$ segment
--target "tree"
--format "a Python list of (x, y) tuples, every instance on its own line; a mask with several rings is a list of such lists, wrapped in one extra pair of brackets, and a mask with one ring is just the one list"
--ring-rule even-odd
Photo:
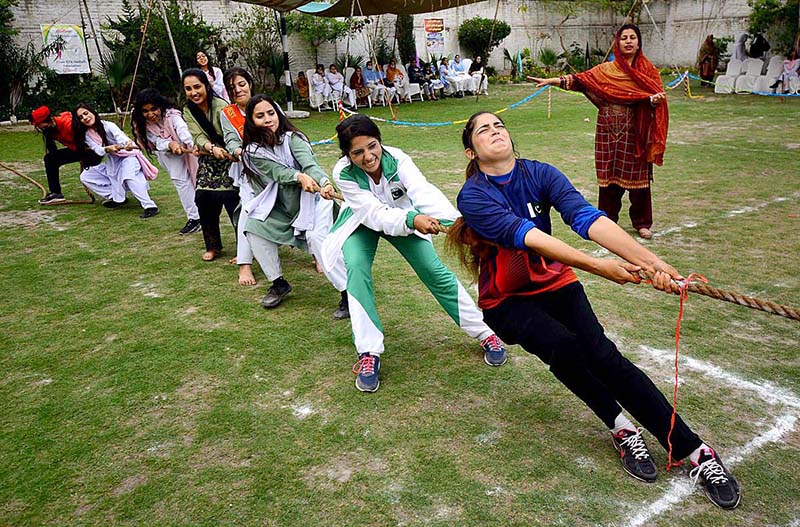
[[(155, 7), (150, 16), (140, 64), (137, 86), (157, 88), (164, 95), (181, 96), (180, 76), (176, 67), (163, 20)], [(167, 0), (164, 5), (181, 65), (184, 69), (194, 65), (196, 52), (200, 50), (206, 51), (214, 43), (220, 41), (220, 30), (206, 23), (200, 14), (194, 11), (190, 3), (180, 3), (176, 0)], [(142, 38), (142, 31), (148, 8), (140, 3), (135, 9), (128, 0), (123, 0), (123, 14), (115, 19), (108, 18), (104, 29), (116, 30), (113, 37), (104, 36), (104, 41), (113, 55), (121, 53), (125, 56), (137, 57)], [(147, 71), (147, 75), (140, 74)]]
[[(236, 12), (230, 19), (227, 25), (232, 29), (228, 34), (232, 36), (228, 41), (229, 50), (234, 60), (238, 58), (253, 76), (255, 81), (259, 88), (265, 88), (271, 83), (270, 76), (277, 82), (283, 70), (283, 59), (279, 28), (275, 16), (275, 12), (266, 8), (255, 6), (252, 10)], [(276, 62), (280, 64), (276, 69)]]
[(798, 19), (800, 15), (800, 0), (787, 0), (783, 2), (779, 0), (749, 0), (749, 4), (753, 9), (750, 15), (749, 32), (754, 33), (764, 33), (775, 52), (787, 55), (791, 53), (798, 31)]
[[(499, 45), (499, 43), (509, 35), (511, 31), (510, 25), (503, 21), (499, 20), (495, 21), (490, 19), (478, 17), (465, 20), (458, 29), (458, 40), (461, 47), (474, 57), (481, 55), (486, 63), (491, 51)], [(491, 42), (488, 41), (491, 34)]]
[(9, 61), (4, 67), (4, 75), (9, 79), (8, 92), (11, 115), (15, 115), (17, 107), (31, 87), (31, 81), (40, 81), (47, 71), (49, 71), (44, 61), (47, 56), (57, 52), (65, 42), (59, 36), (57, 40), (37, 51), (34, 41), (30, 40), (25, 47), (21, 47), (12, 42), (10, 48), (4, 52)]
[(398, 44), (398, 50), (401, 62), (405, 64), (413, 63), (416, 58), (416, 48), (413, 30), (413, 15), (407, 14), (399, 14), (396, 19), (395, 32)]
[[(348, 22), (340, 21), (333, 18), (315, 16), (299, 12), (289, 12), (286, 17), (288, 33), (296, 32), (314, 49), (315, 59), (315, 63), (319, 62), (318, 55), (319, 47), (325, 42), (334, 42), (347, 35), (350, 28)], [(363, 27), (363, 24), (358, 28)]]

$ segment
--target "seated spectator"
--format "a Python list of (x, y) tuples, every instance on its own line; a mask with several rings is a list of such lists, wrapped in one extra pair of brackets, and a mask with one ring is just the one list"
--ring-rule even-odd
[(775, 93), (780, 85), (783, 92), (785, 94), (790, 92), (790, 80), (798, 77), (798, 71), (800, 68), (800, 60), (797, 56), (797, 52), (793, 52), (792, 56), (784, 61), (782, 72), (776, 80), (770, 87)]
[(311, 81), (311, 86), (315, 93), (322, 95), (325, 100), (329, 100), (331, 93), (331, 87), (327, 79), (323, 64), (317, 64), (315, 72), (312, 76)]
[(408, 66), (409, 81), (411, 84), (415, 83), (419, 85), (422, 92), (431, 100), (437, 100), (434, 90), (431, 85), (430, 80), (426, 79), (423, 70), (413, 62)]
[(334, 64), (330, 64), (328, 72), (325, 73), (325, 77), (330, 87), (333, 97), (337, 100), (342, 100), (351, 108), (356, 106), (355, 97), (353, 91), (345, 84), (343, 75), (337, 71), (337, 66)]
[[(436, 70), (435, 64), (429, 63), (424, 66), (423, 73), (423, 78), (430, 84), (431, 93), (435, 95), (435, 89), (440, 91), (439, 97), (443, 98), (444, 94), (443, 92), (445, 85), (439, 78), (435, 70)], [(434, 100), (438, 100), (435, 97)]]
[(361, 106), (367, 106), (370, 94), (372, 90), (366, 84), (363, 75), (362, 69), (360, 66), (356, 66), (350, 80), (350, 87), (355, 93), (357, 104)]
[(450, 68), (450, 74), (458, 78), (462, 83), (462, 91), (465, 90), (470, 94), (472, 94), (471, 84), (472, 86), (472, 79), (465, 64), (462, 61), (460, 55), (456, 54)]
[(488, 79), (485, 73), (484, 66), (481, 56), (476, 56), (474, 60), (471, 64), (468, 72), (472, 80), (472, 91), (479, 94), (482, 90), (488, 96)]
[(297, 75), (296, 84), (297, 89), (300, 97), (303, 98), (308, 99), (309, 95), (309, 83), (308, 79), (303, 71), (299, 71)]
[(398, 68), (395, 59), (392, 59), (386, 67), (386, 77), (389, 83), (395, 87), (399, 96), (401, 102), (409, 97), (408, 96), (405, 86), (405, 76), (402, 69)]
[(371, 96), (374, 103), (382, 103), (386, 98), (390, 99), (394, 97), (396, 90), (394, 87), (386, 87), (384, 83), (384, 76), (381, 67), (373, 68), (371, 60), (366, 63), (366, 68), (363, 72), (363, 74), (365, 85), (371, 89)]
[(443, 83), (445, 90), (451, 87), (454, 97), (464, 97), (464, 80), (453, 74), (449, 71), (447, 63), (448, 59), (445, 57), (441, 59), (441, 63), (439, 67), (439, 80)]

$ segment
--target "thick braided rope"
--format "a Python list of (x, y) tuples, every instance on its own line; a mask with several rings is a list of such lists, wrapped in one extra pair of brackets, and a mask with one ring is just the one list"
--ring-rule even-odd
[(705, 296), (728, 302), (763, 311), (773, 314), (800, 321), (800, 310), (795, 308), (747, 296), (698, 283), (691, 283), (688, 288), (689, 291)]
[[(42, 198), (46, 197), (47, 192), (43, 185), (32, 178), (9, 166), (3, 163), (0, 163), (0, 168), (1, 168), (25, 179), (38, 187), (42, 194)], [(87, 200), (67, 200), (45, 204), (48, 206), (82, 204), (93, 204), (95, 201), (95, 197), (84, 184), (84, 188), (88, 195), (89, 199)]]

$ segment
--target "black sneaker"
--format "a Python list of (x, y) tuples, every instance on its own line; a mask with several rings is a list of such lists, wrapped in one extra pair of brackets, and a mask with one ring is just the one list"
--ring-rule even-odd
[(201, 226), (199, 219), (189, 219), (183, 227), (179, 230), (179, 235), (184, 235), (196, 232), (200, 230)]
[(140, 218), (145, 219), (158, 215), (160, 211), (157, 207), (151, 207), (149, 208), (145, 208), (143, 214), (140, 215)]
[(372, 355), (368, 353), (364, 353), (359, 356), (359, 360), (353, 365), (353, 373), (357, 374), (355, 385), (358, 390), (364, 392), (376, 392), (380, 384), (379, 378), (380, 358), (378, 355)]
[(122, 202), (116, 202), (111, 199), (108, 199), (102, 202), (102, 205), (107, 208), (111, 209), (120, 207), (126, 203), (128, 202), (127, 198)]
[(282, 302), (283, 298), (289, 294), (292, 290), (291, 285), (286, 280), (281, 277), (274, 281), (272, 285), (269, 289), (267, 295), (262, 299), (261, 304), (264, 308), (273, 308), (278, 306)]
[(726, 469), (717, 453), (712, 448), (702, 450), (697, 463), (692, 462), (693, 467), (689, 474), (695, 484), (699, 482), (702, 486), (707, 497), (717, 506), (724, 509), (733, 509), (738, 506), (741, 497), (739, 485), (734, 476)]
[(348, 298), (345, 292), (342, 296), (337, 308), (334, 312), (332, 316), (333, 320), (341, 320), (350, 318), (349, 305)]
[(498, 367), (503, 365), (507, 360), (506, 349), (502, 341), (498, 338), (496, 334), (492, 334), (481, 341), (480, 344), (484, 351), (484, 361), (488, 366)]
[(635, 431), (624, 429), (617, 433), (612, 433), (612, 442), (617, 451), (620, 453), (620, 461), (625, 471), (633, 477), (641, 481), (649, 483), (655, 482), (657, 475), (657, 467), (650, 454), (644, 439), (641, 434), (641, 429), (637, 428)]
[(62, 193), (49, 193), (43, 198), (39, 200), (38, 199), (38, 203), (43, 205), (52, 204), (58, 203), (66, 201)]

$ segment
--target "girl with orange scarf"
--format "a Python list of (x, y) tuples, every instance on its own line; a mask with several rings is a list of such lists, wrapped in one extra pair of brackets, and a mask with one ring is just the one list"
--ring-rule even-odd
[(616, 32), (614, 46), (614, 61), (603, 63), (585, 72), (547, 79), (527, 77), (539, 86), (558, 86), (564, 89), (583, 92), (592, 103), (599, 108), (595, 139), (595, 162), (599, 187), (599, 209), (605, 212), (616, 223), (622, 206), (622, 197), (627, 189), (631, 201), (630, 218), (640, 237), (649, 240), (652, 236), (652, 209), (650, 185), (653, 163), (662, 166), (669, 120), (668, 107), (659, 72), (642, 53), (640, 29), (634, 24), (625, 24)]

